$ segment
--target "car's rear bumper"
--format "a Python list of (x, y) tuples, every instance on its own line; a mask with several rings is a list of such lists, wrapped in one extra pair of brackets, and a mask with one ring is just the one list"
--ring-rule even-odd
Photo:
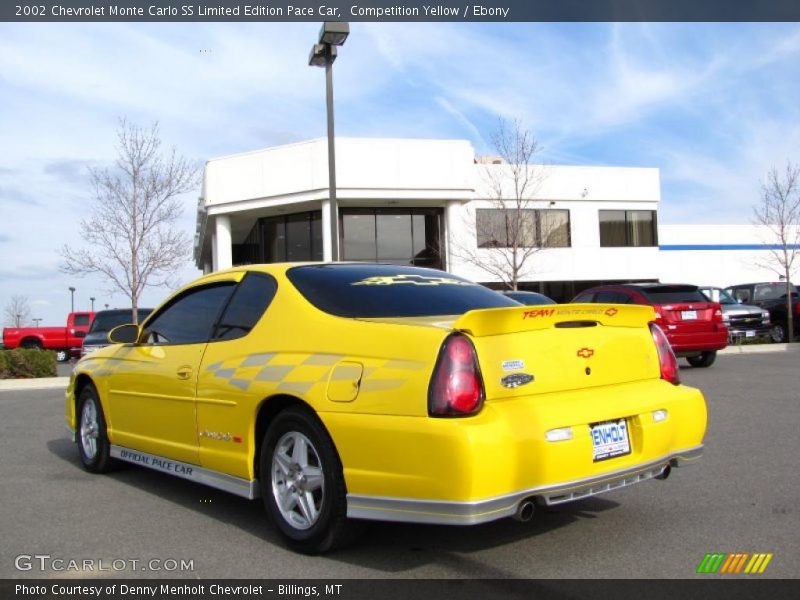
[(682, 333), (671, 331), (666, 331), (667, 337), (674, 352), (679, 356), (707, 351), (713, 351), (720, 350), (726, 347), (728, 343), (728, 332), (727, 328), (723, 328), (714, 332), (704, 332)]
[[(548, 504), (570, 501), (649, 479), (661, 474), (666, 466), (698, 457), (706, 427), (706, 405), (699, 390), (670, 384), (661, 379), (488, 401), (479, 415), (467, 418), (439, 418), (333, 413), (319, 413), (341, 457), (348, 492), (349, 513), (352, 517), (438, 523), (457, 522), (467, 524), (483, 522), (511, 515), (521, 500), (529, 498)], [(591, 425), (616, 421), (626, 419), (631, 452), (605, 460), (595, 460)], [(549, 431), (571, 429), (571, 437), (559, 439), (547, 435)]]
[(643, 465), (604, 474), (600, 476), (523, 490), (503, 496), (472, 502), (438, 501), (368, 496), (353, 494), (347, 495), (347, 516), (351, 518), (375, 520), (454, 525), (473, 525), (513, 516), (522, 502), (530, 500), (547, 505), (559, 504), (585, 498), (663, 476), (668, 468), (681, 466), (697, 459), (702, 455), (703, 449), (702, 445), (674, 453)]

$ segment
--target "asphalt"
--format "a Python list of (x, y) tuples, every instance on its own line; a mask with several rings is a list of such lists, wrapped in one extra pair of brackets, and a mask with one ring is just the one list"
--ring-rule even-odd
[(67, 559), (186, 560), (193, 560), (193, 570), (184, 572), (83, 572), (79, 576), (334, 578), (675, 578), (708, 577), (694, 574), (706, 552), (769, 552), (775, 555), (762, 577), (797, 577), (800, 573), (800, 479), (797, 472), (797, 434), (800, 429), (800, 395), (796, 376), (800, 353), (794, 349), (784, 352), (724, 355), (709, 369), (681, 368), (683, 382), (703, 389), (708, 402), (709, 420), (705, 455), (697, 464), (675, 471), (666, 482), (649, 482), (586, 500), (539, 511), (530, 523), (521, 524), (509, 519), (472, 528), (372, 523), (354, 546), (327, 557), (305, 557), (285, 550), (259, 504), (131, 465), (109, 475), (91, 476), (79, 467), (76, 448), (68, 438), (63, 422), (63, 390), (0, 391), (0, 511), (3, 542), (0, 546), (0, 577), (57, 577), (65, 573), (15, 570), (15, 556), (40, 553)]

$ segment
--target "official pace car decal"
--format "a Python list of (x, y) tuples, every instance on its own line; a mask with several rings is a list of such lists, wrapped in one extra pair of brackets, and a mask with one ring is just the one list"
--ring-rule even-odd
[(454, 285), (467, 286), (474, 286), (479, 285), (472, 282), (463, 280), (445, 277), (441, 277), (425, 276), (413, 274), (400, 274), (388, 276), (378, 276), (368, 277), (359, 281), (350, 284), (354, 286), (359, 285), (374, 285), (379, 286), (403, 284), (408, 284), (420, 286)]

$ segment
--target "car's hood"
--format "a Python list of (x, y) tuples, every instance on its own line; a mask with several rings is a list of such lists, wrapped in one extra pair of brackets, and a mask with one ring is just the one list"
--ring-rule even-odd
[(720, 306), (722, 306), (722, 310), (724, 314), (733, 315), (739, 315), (756, 313), (760, 314), (763, 309), (760, 307), (754, 305), (740, 304), (725, 304)]

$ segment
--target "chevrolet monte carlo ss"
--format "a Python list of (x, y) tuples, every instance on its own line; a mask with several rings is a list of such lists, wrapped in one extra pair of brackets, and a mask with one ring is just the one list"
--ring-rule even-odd
[(524, 306), (495, 292), (445, 272), (402, 266), (340, 263), (251, 265), (205, 276), (174, 294), (139, 326), (123, 325), (109, 333), (113, 345), (90, 354), (76, 365), (66, 395), (66, 417), (86, 470), (103, 473), (121, 459), (253, 499), (260, 496), (279, 531), (292, 548), (306, 553), (325, 552), (345, 542), (361, 519), (464, 525), (482, 523), (510, 516), (527, 521), (537, 504), (559, 504), (669, 474), (670, 469), (700, 457), (706, 425), (706, 404), (700, 391), (679, 384), (677, 362), (650, 306), (587, 304)]

